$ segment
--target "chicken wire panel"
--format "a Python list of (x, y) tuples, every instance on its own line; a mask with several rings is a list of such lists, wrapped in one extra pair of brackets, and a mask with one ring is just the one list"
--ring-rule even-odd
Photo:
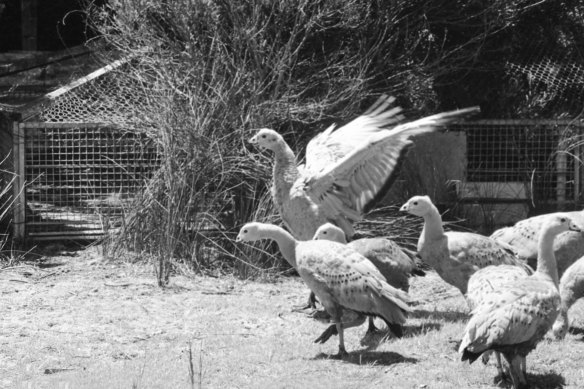
[(130, 66), (124, 61), (117, 61), (75, 81), (45, 96), (48, 102), (32, 120), (37, 121), (56, 123), (114, 123), (119, 126), (131, 124), (135, 118), (136, 107), (143, 106), (148, 99), (146, 91), (151, 95), (153, 90), (145, 88), (139, 81), (131, 78), (124, 70), (126, 66)]
[(581, 184), (581, 173), (582, 149), (580, 145), (584, 128), (579, 122), (570, 123), (558, 121), (486, 121), (465, 123), (454, 127), (465, 130), (467, 136), (467, 180), (474, 182), (517, 182), (526, 183), (531, 192), (530, 196), (535, 204), (577, 202), (582, 201)]
[(56, 239), (60, 237), (96, 237), (102, 235), (107, 229), (120, 227), (125, 210), (130, 206), (136, 193), (140, 191), (159, 165), (159, 161), (155, 145), (143, 135), (103, 126), (59, 123), (24, 123), (24, 164), (26, 207), (26, 236), (35, 239)]

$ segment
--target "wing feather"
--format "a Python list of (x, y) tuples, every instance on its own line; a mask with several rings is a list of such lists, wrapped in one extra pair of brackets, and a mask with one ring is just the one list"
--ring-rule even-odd
[(471, 312), (472, 316), (467, 325), (459, 351), (463, 352), (465, 348), (472, 352), (479, 353), (493, 347), (501, 347), (520, 344), (526, 342), (540, 340), (533, 337), (543, 330), (547, 331), (555, 319), (560, 300), (559, 294), (553, 286), (530, 277), (518, 280), (499, 285), (499, 290), (495, 290), (485, 295), (479, 305)]
[(367, 140), (370, 136), (391, 126), (403, 120), (403, 116), (399, 115), (402, 109), (398, 106), (388, 110), (386, 109), (394, 103), (395, 98), (382, 95), (365, 113), (343, 126), (335, 130), (335, 125), (330, 126), (329, 128), (316, 136), (308, 143), (306, 153), (306, 164), (307, 170), (313, 173), (318, 172), (330, 164), (336, 162), (354, 149), (356, 145), (361, 144)]
[[(332, 163), (328, 161), (319, 169), (309, 168), (308, 175), (305, 179), (307, 193), (318, 205), (323, 193), (331, 191), (338, 181), (356, 183), (348, 194), (351, 198), (353, 210), (357, 213), (363, 213), (371, 203), (379, 197), (388, 187), (394, 177), (394, 173), (406, 149), (412, 143), (409, 137), (433, 131), (450, 122), (478, 112), (478, 106), (461, 110), (447, 112), (431, 116), (397, 126), (392, 129), (379, 129), (368, 138), (361, 142), (349, 152)], [(327, 215), (332, 219), (338, 215)], [(377, 112), (380, 106), (372, 111)], [(335, 132), (339, 133), (344, 127)]]

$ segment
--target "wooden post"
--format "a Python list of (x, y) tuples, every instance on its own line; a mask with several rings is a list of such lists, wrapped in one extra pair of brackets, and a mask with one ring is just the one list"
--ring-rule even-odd
[(580, 199), (581, 181), (581, 177), (582, 171), (581, 173), (582, 153), (582, 146), (577, 146), (574, 151), (574, 204), (578, 204)]
[(556, 170), (557, 174), (556, 193), (557, 203), (560, 210), (564, 209), (566, 201), (566, 182), (567, 164), (567, 160), (566, 153), (562, 150), (558, 150), (556, 154)]
[(24, 134), (24, 130), (17, 121), (13, 123), (13, 144), (14, 170), (17, 176), (13, 188), (13, 195), (14, 199), (13, 206), (13, 229), (14, 239), (21, 240), (25, 239), (26, 204), (25, 187), (25, 162), (24, 149), (25, 143)]
[(22, 39), (22, 51), (37, 51), (37, 25), (38, 21), (37, 14), (37, 0), (21, 0), (21, 17)]

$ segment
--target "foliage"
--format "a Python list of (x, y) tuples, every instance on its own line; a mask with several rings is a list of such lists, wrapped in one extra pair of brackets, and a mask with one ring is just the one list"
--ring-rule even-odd
[[(282, 133), (295, 150), (302, 150), (307, 140), (333, 122), (347, 120), (358, 114), (382, 92), (397, 95), (399, 104), (417, 115), (484, 102), (490, 95), (474, 89), (486, 69), (483, 60), (500, 55), (499, 41), (511, 27), (535, 9), (546, 6), (546, 2), (520, 1), (479, 2), (436, 0), (399, 1), (279, 0), (274, 1), (220, 0), (193, 1), (113, 0), (106, 5), (88, 4), (89, 19), (110, 49), (102, 53), (106, 58), (122, 56), (131, 59), (121, 77), (133, 78), (137, 87), (133, 92), (139, 101), (132, 115), (135, 130), (145, 131), (158, 142), (162, 160), (161, 168), (129, 215), (118, 243), (158, 255), (163, 266), (169, 258), (185, 260), (198, 270), (228, 267), (245, 276), (256, 274), (273, 261), (233, 244), (232, 239), (240, 224), (252, 219), (276, 221), (268, 193), (270, 177), (269, 156), (255, 154), (246, 144), (253, 128), (272, 127)], [(159, 278), (164, 284), (166, 268), (161, 265)]]

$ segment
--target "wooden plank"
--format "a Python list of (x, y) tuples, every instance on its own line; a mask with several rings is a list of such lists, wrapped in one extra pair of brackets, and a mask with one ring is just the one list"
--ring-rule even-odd
[[(82, 128), (84, 129), (112, 127), (113, 125), (99, 122), (86, 122), (82, 123), (78, 122), (23, 122), (22, 125), (26, 128), (39, 128), (43, 129), (62, 128), (68, 129), (69, 128)], [(116, 131), (120, 131), (117, 128)]]
[(556, 177), (556, 194), (557, 202), (562, 208), (566, 202), (566, 192), (567, 170), (567, 157), (565, 152), (559, 151), (556, 154), (556, 170), (557, 168)]
[(24, 131), (17, 122), (13, 122), (13, 142), (14, 164), (14, 169), (17, 176), (15, 182), (13, 196), (14, 196), (13, 219), (13, 233), (15, 238), (19, 240), (25, 239), (26, 227), (25, 223), (26, 209), (25, 184), (25, 162), (24, 147), (25, 141), (24, 136)]
[(582, 145), (577, 145), (574, 151), (575, 155), (573, 156), (574, 160), (574, 202), (578, 201), (580, 197), (581, 168), (582, 158)]
[(584, 122), (571, 119), (560, 119), (556, 120), (554, 119), (479, 119), (477, 120), (468, 120), (464, 122), (448, 125), (448, 127), (466, 129), (466, 127), (472, 128), (475, 126), (529, 126), (572, 127), (570, 126), (579, 127), (584, 127)]
[(456, 184), (456, 192), (459, 199), (494, 199), (515, 200), (528, 200), (526, 184), (521, 182), (480, 182), (458, 181)]

